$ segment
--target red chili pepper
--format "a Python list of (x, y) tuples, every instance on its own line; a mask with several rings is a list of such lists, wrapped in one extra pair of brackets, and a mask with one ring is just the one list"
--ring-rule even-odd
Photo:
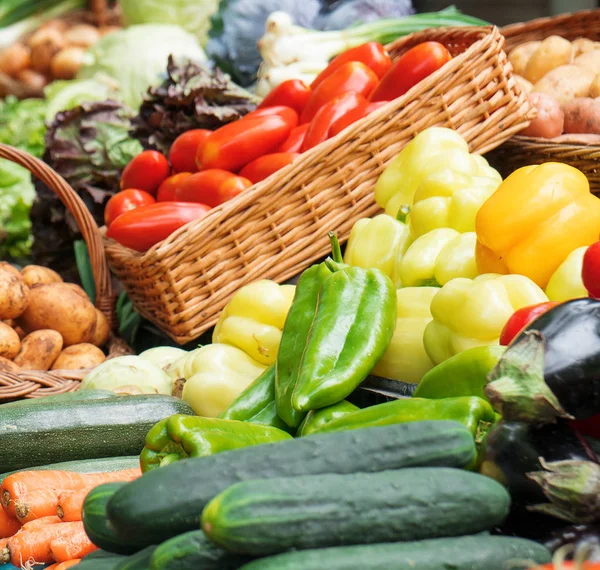
[(177, 201), (176, 194), (176, 190), (186, 178), (187, 178), (193, 174), (189, 172), (181, 172), (171, 176), (162, 182), (158, 190), (156, 198), (156, 202)]
[(265, 155), (258, 158), (245, 166), (240, 172), (240, 176), (247, 178), (254, 184), (266, 178), (275, 172), (286, 166), (293, 161), (297, 157), (301, 154), (292, 152), (280, 152)]
[(258, 107), (259, 110), (265, 108), (282, 105), (293, 108), (300, 115), (312, 92), (311, 88), (306, 85), (302, 80), (292, 79), (283, 82), (273, 89), (263, 100)]
[(300, 119), (300, 124), (310, 122), (314, 117), (316, 113), (323, 105), (339, 96), (351, 91), (357, 92), (367, 99), (375, 89), (379, 81), (378, 76), (364, 64), (359, 62), (349, 62), (344, 64), (336, 70), (315, 88), (302, 113)]
[(578, 420), (569, 422), (571, 425), (573, 427), (583, 434), (600, 440), (600, 414), (598, 414), (584, 420)]
[(132, 189), (139, 189), (155, 195), (160, 185), (170, 174), (170, 168), (166, 157), (157, 151), (147, 150), (142, 152), (131, 160), (124, 169), (120, 181), (120, 186), (121, 190)]
[(184, 202), (196, 202), (205, 204), (212, 207), (215, 207), (238, 195), (253, 184), (246, 178), (221, 169), (208, 169), (194, 174), (184, 180), (176, 190), (176, 200)]
[(583, 283), (591, 298), (600, 299), (600, 242), (596, 242), (588, 247), (583, 257), (582, 278)]
[(330, 101), (321, 107), (317, 112), (311, 122), (302, 145), (302, 153), (326, 140), (330, 137), (330, 129), (335, 122), (350, 111), (361, 108), (365, 109), (367, 105), (367, 100), (360, 94), (353, 92), (348, 92)]
[(261, 156), (275, 151), (287, 138), (295, 125), (291, 124), (280, 115), (269, 115), (246, 118), (230, 123), (214, 131), (199, 148), (196, 158), (196, 162), (199, 170), (211, 169), (215, 168), (232, 171), (237, 171), (253, 160)]
[(519, 309), (509, 318), (502, 331), (500, 337), (499, 345), (507, 346), (523, 329), (540, 316), (552, 308), (559, 304), (559, 302), (544, 302)]
[(365, 106), (360, 106), (353, 109), (348, 112), (335, 121), (330, 128), (329, 135), (330, 138), (335, 136), (351, 124), (363, 118), (372, 112), (388, 103), (388, 101), (382, 101), (380, 102), (375, 102), (369, 103)]
[(392, 62), (383, 45), (377, 42), (369, 42), (348, 50), (332, 59), (329, 64), (313, 81), (310, 86), (313, 90), (324, 80), (343, 65), (349, 62), (360, 62), (364, 64), (376, 74), (380, 80), (392, 66)]
[(169, 236), (175, 231), (186, 224), (203, 216), (211, 209), (208, 205), (196, 203), (172, 202), (160, 202), (135, 209), (124, 213), (115, 220), (109, 228), (106, 235), (124, 246), (140, 252), (145, 251)]
[(135, 189), (129, 189), (117, 193), (109, 199), (105, 207), (104, 216), (105, 223), (108, 228), (115, 219), (125, 212), (146, 205), (155, 203), (154, 197), (150, 194), (144, 191)]
[(281, 152), (291, 152), (296, 153), (300, 152), (305, 136), (310, 125), (310, 123), (305, 123), (294, 128), (291, 132), (289, 136), (286, 140), (281, 146), (278, 151)]
[(253, 119), (259, 117), (272, 116), (274, 115), (282, 117), (293, 129), (298, 125), (298, 114), (292, 107), (281, 105), (263, 108), (260, 108), (245, 115), (241, 120)]
[(195, 162), (195, 158), (197, 150), (200, 144), (210, 135), (212, 131), (204, 129), (194, 129), (184, 133), (177, 137), (171, 146), (169, 153), (169, 158), (173, 171), (177, 173), (186, 172), (192, 173), (197, 171)]
[(423, 42), (410, 49), (394, 62), (391, 68), (383, 78), (371, 96), (371, 101), (390, 101), (404, 94), (419, 82), (439, 69), (452, 58), (446, 47), (439, 42)]

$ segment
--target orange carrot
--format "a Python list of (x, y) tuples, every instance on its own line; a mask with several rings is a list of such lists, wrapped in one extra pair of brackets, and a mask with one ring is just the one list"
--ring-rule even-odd
[[(31, 520), (30, 512), (35, 512), (35, 516), (44, 516), (56, 513), (57, 502), (58, 494), (64, 491), (81, 489), (87, 487), (93, 487), (103, 483), (117, 481), (129, 481), (142, 475), (139, 467), (115, 472), (86, 474), (47, 470), (33, 471), (22, 471), (5, 478), (0, 488), (1, 504), (8, 515), (17, 518)], [(30, 505), (29, 496), (33, 494), (33, 504)], [(18, 517), (17, 507), (22, 516)]]
[(21, 526), (18, 520), (11, 517), (0, 507), (0, 539), (9, 537), (13, 535), (20, 530)]
[(47, 516), (32, 520), (22, 525), (22, 530), (27, 530), (37, 528), (49, 524), (53, 524), (57, 523), (62, 522), (60, 518), (55, 515), (51, 516)]
[(98, 549), (89, 539), (84, 529), (82, 521), (73, 523), (62, 523), (67, 524), (78, 525), (67, 535), (63, 535), (53, 540), (50, 545), (53, 558), (58, 562), (64, 562), (77, 558), (81, 559), (88, 554)]
[(58, 524), (48, 524), (31, 529), (26, 530), (22, 530), (9, 539), (6, 547), (0, 554), (0, 564), (9, 562), (15, 566), (21, 567), (26, 564), (30, 565), (35, 564), (46, 564), (54, 561), (50, 546), (52, 541), (62, 536), (68, 536), (75, 532), (82, 523), (60, 523)]
[(84, 500), (93, 487), (86, 487), (86, 488), (74, 491), (66, 491), (60, 494), (56, 511), (57, 516), (65, 522), (72, 522), (82, 520), (82, 511)]
[(77, 565), (82, 560), (80, 559), (74, 559), (60, 563), (57, 563), (56, 566), (55, 570), (66, 570), (71, 567)]

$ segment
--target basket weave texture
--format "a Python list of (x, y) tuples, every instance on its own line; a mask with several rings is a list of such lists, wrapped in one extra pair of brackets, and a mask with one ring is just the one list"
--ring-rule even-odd
[(120, 278), (137, 311), (181, 344), (194, 339), (217, 322), (219, 313), (238, 288), (255, 280), (267, 278), (281, 282), (299, 273), (329, 251), (328, 230), (336, 231), (341, 243), (346, 240), (355, 220), (378, 213), (373, 193), (374, 184), (385, 167), (417, 133), (431, 126), (451, 127), (461, 133), (469, 143), (472, 151), (481, 153), (491, 150), (527, 126), (530, 108), (511, 73), (511, 67), (503, 50), (504, 39), (495, 27), (479, 28), (452, 28), (429, 30), (405, 37), (387, 46), (391, 56), (396, 58), (408, 49), (424, 41), (432, 40), (444, 43), (455, 57), (441, 69), (414, 87), (406, 94), (352, 125), (337, 136), (308, 151), (291, 164), (199, 220), (186, 225), (145, 253), (134, 252), (109, 239), (104, 241), (111, 270)]
[[(500, 171), (503, 176), (507, 176), (520, 167), (547, 162), (562, 162), (578, 168), (586, 175), (590, 183), (591, 191), (595, 194), (600, 194), (600, 145), (557, 142), (548, 139), (533, 137), (515, 136), (493, 151), (488, 157), (491, 163)], [(595, 41), (600, 41), (600, 9), (596, 9), (567, 14), (549, 18), (541, 18), (528, 22), (509, 25), (500, 30), (506, 39), (506, 52), (525, 42), (542, 40), (551, 35), (559, 35), (571, 41), (583, 37)]]
[[(110, 275), (97, 225), (84, 203), (63, 178), (43, 162), (25, 152), (0, 143), (0, 158), (5, 158), (26, 168), (55, 192), (74, 217), (88, 246), (96, 288), (96, 307), (105, 314), (113, 331), (117, 323), (115, 308), (116, 298), (112, 291)], [(78, 389), (81, 381), (89, 370), (56, 370), (51, 372), (23, 370), (19, 374), (0, 371), (0, 403), (26, 398), (36, 398), (74, 391)], [(124, 341), (113, 334), (109, 342), (108, 359), (132, 352)]]

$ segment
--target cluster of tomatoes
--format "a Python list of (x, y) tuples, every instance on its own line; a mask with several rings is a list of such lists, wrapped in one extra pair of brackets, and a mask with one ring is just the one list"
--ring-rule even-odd
[(145, 251), (185, 224), (204, 215), (210, 210), (237, 196), (248, 188), (289, 164), (304, 152), (338, 134), (348, 126), (406, 92), (417, 83), (444, 65), (452, 57), (447, 49), (437, 42), (427, 42), (417, 45), (393, 62), (383, 46), (376, 42), (369, 42), (338, 55), (309, 86), (299, 80), (289, 80), (276, 87), (253, 112), (214, 131), (199, 129), (186, 132), (174, 141), (168, 158), (156, 151), (144, 151), (129, 163), (122, 174), (121, 191), (108, 202), (105, 212), (105, 222), (108, 228), (107, 236), (134, 250)]

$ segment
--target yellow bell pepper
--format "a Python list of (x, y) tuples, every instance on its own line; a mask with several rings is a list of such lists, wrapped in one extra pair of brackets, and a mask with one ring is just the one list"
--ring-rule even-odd
[(591, 194), (588, 180), (582, 172), (566, 164), (549, 162), (541, 165), (520, 168), (508, 177), (482, 206), (477, 214), (476, 220), (477, 246), (476, 257), (480, 273), (514, 273), (527, 276), (541, 287), (545, 287), (553, 273), (574, 249), (594, 243), (600, 237), (600, 199)]
[(182, 399), (190, 405), (196, 414), (207, 417), (216, 417), (259, 376), (267, 367), (257, 362), (240, 349), (226, 344), (212, 343), (197, 349), (182, 357), (182, 361), (176, 364), (186, 381), (183, 388)]
[(412, 243), (399, 263), (399, 275), (401, 286), (406, 287), (417, 287), (425, 285), (442, 286), (453, 278), (463, 277), (471, 279), (478, 275), (477, 266), (475, 259), (476, 234), (472, 232), (462, 234), (450, 228), (439, 228), (421, 236)]
[(588, 292), (583, 283), (582, 278), (583, 258), (589, 246), (583, 246), (571, 252), (566, 259), (553, 274), (549, 281), (545, 291), (550, 301), (554, 301), (561, 302), (577, 298), (588, 297)]
[(473, 347), (499, 344), (499, 337), (505, 324), (516, 310), (523, 307), (547, 301), (545, 293), (527, 277), (519, 275), (484, 274), (472, 280), (464, 278), (453, 279), (444, 285), (437, 293), (431, 302), (431, 311), (433, 319), (427, 326), (424, 333), (424, 344), (426, 352), (434, 363), (438, 364), (456, 354)]
[(440, 288), (433, 287), (409, 287), (397, 290), (397, 324), (391, 342), (386, 351), (373, 370), (373, 374), (384, 377), (411, 383), (418, 383), (424, 374), (435, 366), (425, 351), (423, 343), (423, 334), (426, 326), (432, 319), (430, 308), (431, 301)]
[(214, 330), (212, 339), (213, 343), (222, 343), (234, 346), (242, 350), (252, 358), (261, 363), (267, 365), (274, 363), (281, 338), (282, 330), (295, 293), (295, 285), (280, 285), (267, 279), (254, 282), (239, 289), (222, 311)]
[(397, 287), (399, 282), (398, 271), (398, 265), (412, 240), (409, 227), (401, 220), (385, 214), (381, 214), (371, 219), (367, 218), (358, 220), (354, 225), (351, 231), (344, 255), (344, 262), (351, 265), (367, 269), (372, 268), (377, 268), (390, 277)]

